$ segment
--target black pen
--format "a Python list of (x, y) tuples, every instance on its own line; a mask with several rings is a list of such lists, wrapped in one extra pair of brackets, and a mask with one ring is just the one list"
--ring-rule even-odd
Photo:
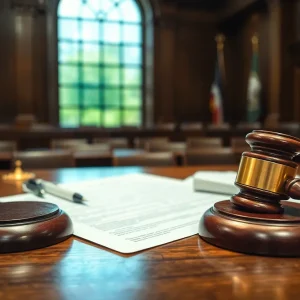
[(77, 203), (83, 203), (87, 201), (81, 194), (68, 190), (57, 185), (51, 182), (46, 181), (41, 179), (29, 179), (25, 184), (26, 188), (38, 196), (42, 197), (46, 194), (50, 194), (59, 198), (60, 198)]

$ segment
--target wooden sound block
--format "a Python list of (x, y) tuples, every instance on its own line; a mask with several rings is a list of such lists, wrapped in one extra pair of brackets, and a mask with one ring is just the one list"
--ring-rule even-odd
[(58, 243), (70, 237), (73, 232), (73, 228), (71, 220), (66, 213), (59, 209), (57, 205), (45, 202), (27, 201), (29, 202), (21, 201), (19, 202), (9, 202), (0, 204), (0, 253), (25, 251), (48, 246)]
[(205, 212), (200, 221), (199, 228), (199, 235), (206, 241), (219, 247), (243, 253), (273, 256), (300, 256), (300, 205), (292, 202), (282, 201), (283, 210), (282, 214), (261, 214), (244, 211), (237, 207), (228, 200), (219, 202)]

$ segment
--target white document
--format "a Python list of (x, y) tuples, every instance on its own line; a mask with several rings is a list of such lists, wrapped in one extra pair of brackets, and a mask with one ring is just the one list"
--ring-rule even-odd
[[(87, 205), (77, 204), (48, 195), (45, 200), (56, 204), (70, 215), (74, 225), (74, 235), (122, 253), (131, 253), (153, 247), (187, 237), (198, 233), (198, 223), (203, 213), (217, 201), (223, 200), (227, 197), (205, 193), (195, 193), (191, 184), (184, 184), (180, 180), (145, 174), (132, 174), (77, 183), (60, 185), (82, 194), (88, 201)], [(26, 195), (1, 198), (7, 201), (22, 199), (27, 200), (36, 197), (27, 193)], [(39, 197), (35, 199), (42, 201)]]
[(210, 192), (214, 193), (231, 195), (235, 194), (239, 192), (239, 188), (234, 185), (237, 173), (232, 171), (197, 171), (193, 176), (194, 191)]

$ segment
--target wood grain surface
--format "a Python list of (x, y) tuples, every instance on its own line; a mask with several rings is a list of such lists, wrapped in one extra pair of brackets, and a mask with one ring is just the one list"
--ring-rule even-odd
[[(299, 299), (300, 258), (277, 258), (245, 255), (217, 248), (206, 243), (197, 236), (185, 239), (131, 255), (122, 255), (76, 238), (72, 238), (57, 245), (42, 249), (14, 254), (6, 254), (0, 255), (0, 299), (125, 299), (205, 299), (209, 300), (226, 299)], [(211, 167), (133, 168), (78, 168), (36, 172), (37, 176), (58, 182), (69, 182), (135, 172), (144, 172), (178, 178), (184, 178), (201, 169), (228, 170), (237, 170), (236, 166)], [(0, 192), (2, 196), (22, 193), (19, 185), (0, 182)]]

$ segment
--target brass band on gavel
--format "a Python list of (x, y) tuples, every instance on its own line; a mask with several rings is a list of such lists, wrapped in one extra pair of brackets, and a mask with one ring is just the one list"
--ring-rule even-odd
[(236, 184), (240, 184), (246, 186), (253, 187), (258, 189), (280, 194), (285, 194), (285, 185), (288, 179), (292, 179), (296, 177), (297, 171), (297, 167), (293, 168), (293, 167), (282, 164), (269, 161), (252, 157), (242, 156), (238, 172), (236, 179)]

